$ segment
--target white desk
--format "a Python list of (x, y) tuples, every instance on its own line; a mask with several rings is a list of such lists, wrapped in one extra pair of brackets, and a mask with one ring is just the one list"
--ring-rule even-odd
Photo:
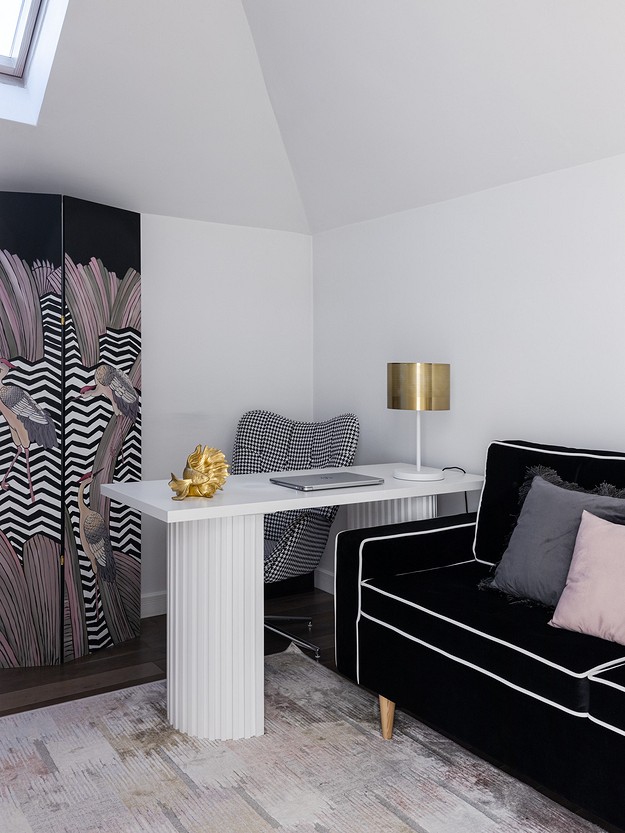
[(302, 493), (268, 483), (270, 474), (229, 476), (223, 490), (210, 499), (197, 498), (174, 502), (166, 480), (102, 484), (102, 495), (168, 523), (168, 627), (167, 649), (168, 718), (174, 728), (193, 736), (211, 739), (244, 738), (264, 734), (263, 673), (263, 517), (265, 513), (333, 505), (351, 505), (481, 490), (483, 476), (448, 472), (444, 480), (424, 482), (394, 480), (392, 472), (396, 464), (354, 466), (348, 470), (381, 476), (385, 482), (381, 485)]

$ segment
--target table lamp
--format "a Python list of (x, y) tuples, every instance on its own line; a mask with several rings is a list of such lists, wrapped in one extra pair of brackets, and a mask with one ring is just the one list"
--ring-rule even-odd
[(421, 466), (421, 427), (420, 423), (421, 411), (450, 410), (450, 365), (438, 363), (387, 363), (387, 407), (391, 409), (416, 410), (416, 465), (394, 469), (393, 475), (396, 479), (411, 480), (439, 480), (445, 478), (442, 470)]

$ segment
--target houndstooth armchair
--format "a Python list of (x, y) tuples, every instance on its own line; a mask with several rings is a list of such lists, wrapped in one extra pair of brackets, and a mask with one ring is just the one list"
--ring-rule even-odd
[[(353, 461), (359, 437), (359, 424), (356, 415), (345, 414), (320, 422), (308, 422), (296, 421), (265, 410), (253, 410), (244, 414), (238, 423), (231, 464), (231, 474), (239, 474), (350, 466)], [(329, 532), (337, 510), (336, 506), (304, 510), (296, 510), (270, 514), (265, 517), (264, 535), (265, 539), (264, 582), (268, 584), (309, 573), (316, 568), (325, 548)]]

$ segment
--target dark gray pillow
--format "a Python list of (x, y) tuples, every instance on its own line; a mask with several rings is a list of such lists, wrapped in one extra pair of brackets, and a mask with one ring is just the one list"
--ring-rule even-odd
[(564, 588), (582, 515), (584, 509), (601, 518), (616, 523), (625, 524), (625, 500), (617, 498), (568, 490), (547, 482), (541, 477), (535, 476), (507, 548), (495, 572), (491, 587), (513, 596), (532, 600), (554, 608)]

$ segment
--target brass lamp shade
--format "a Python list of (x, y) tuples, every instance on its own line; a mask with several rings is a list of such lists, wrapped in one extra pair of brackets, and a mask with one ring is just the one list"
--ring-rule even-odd
[(387, 408), (416, 411), (416, 465), (407, 467), (403, 466), (394, 470), (393, 475), (396, 479), (407, 480), (440, 480), (445, 478), (444, 470), (421, 466), (421, 411), (446, 410), (450, 409), (450, 365), (439, 363), (387, 363)]
[(450, 365), (439, 363), (387, 363), (387, 408), (392, 409), (400, 409), (417, 411), (450, 410)]

